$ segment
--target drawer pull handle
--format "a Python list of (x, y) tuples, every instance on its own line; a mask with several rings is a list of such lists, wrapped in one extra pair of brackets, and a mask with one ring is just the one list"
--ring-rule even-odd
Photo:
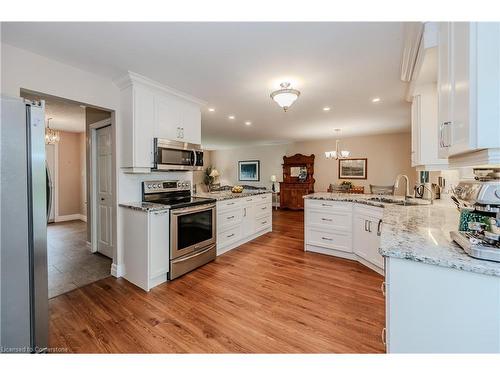
[(230, 238), (234, 236), (235, 235), (233, 232), (232, 234), (225, 236), (228, 238)]
[(226, 203), (226, 205), (233, 205), (236, 203), (234, 202), (228, 202), (230, 203)]
[(332, 207), (332, 205), (328, 204), (326, 204), (322, 203), (322, 206), (327, 207)]
[(380, 236), (381, 236), (381, 232), (382, 224), (383, 222), (381, 218), (378, 223), (377, 230), (377, 235)]
[(261, 222), (261, 224), (266, 224), (267, 222), (268, 221), (265, 221)]
[(252, 199), (248, 199), (245, 201), (249, 202), (253, 200)]
[(381, 335), (382, 342), (384, 346), (387, 346), (386, 339), (386, 330), (385, 326), (382, 330)]
[(369, 221), (368, 222), (368, 232), (372, 233), (370, 232), (372, 232), (371, 227), (371, 223), (373, 222)]
[(331, 222), (332, 220), (333, 219), (323, 218), (320, 220)]
[(323, 241), (324, 240), (332, 241), (333, 239), (332, 238), (322, 237)]
[(233, 219), (235, 216), (233, 215), (228, 217), (227, 216), (227, 220)]
[(260, 208), (263, 210), (267, 209), (267, 206), (263, 207)]

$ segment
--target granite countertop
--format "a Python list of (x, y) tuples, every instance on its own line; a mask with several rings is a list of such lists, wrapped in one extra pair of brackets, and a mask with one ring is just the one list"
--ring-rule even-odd
[(164, 211), (169, 209), (169, 206), (164, 205), (155, 203), (139, 202), (132, 202), (130, 203), (120, 203), (119, 206), (136, 210), (145, 211)]
[(199, 192), (193, 195), (196, 197), (207, 198), (211, 198), (215, 199), (219, 201), (238, 198), (261, 194), (272, 193), (272, 191), (268, 190), (248, 190), (244, 189), (242, 193), (233, 193), (229, 190), (225, 191), (207, 192)]
[[(459, 214), (452, 202), (446, 198), (437, 201), (432, 205), (420, 199), (411, 199), (412, 203), (420, 200), (422, 204), (414, 206), (402, 206), (389, 203), (381, 203), (368, 200), (376, 196), (367, 194), (359, 195), (328, 193), (314, 193), (303, 197), (307, 199), (317, 199), (354, 202), (384, 208), (382, 228), (379, 253), (384, 256), (411, 260), (418, 262), (488, 275), (500, 276), (500, 263), (472, 258), (463, 251), (460, 246), (451, 240), (449, 232), (458, 229)], [(404, 197), (389, 197), (395, 200), (403, 200)]]

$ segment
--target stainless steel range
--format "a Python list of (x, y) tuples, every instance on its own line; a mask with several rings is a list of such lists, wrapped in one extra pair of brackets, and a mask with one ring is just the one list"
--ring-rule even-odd
[(169, 280), (172, 280), (190, 271), (211, 261), (216, 258), (216, 199), (191, 197), (191, 183), (187, 181), (144, 181), (142, 187), (142, 202), (158, 203), (164, 205), (170, 209), (170, 263)]
[(460, 182), (457, 187), (453, 189), (454, 199), (457, 204), (462, 210), (466, 210), (469, 216), (474, 218), (473, 221), (467, 223), (468, 231), (454, 231), (450, 232), (451, 238), (461, 246), (467, 254), (475, 258), (493, 261), (500, 262), (500, 175), (499, 170), (494, 169), (489, 171), (479, 170), (475, 170), (476, 176), (476, 180), (464, 181)]

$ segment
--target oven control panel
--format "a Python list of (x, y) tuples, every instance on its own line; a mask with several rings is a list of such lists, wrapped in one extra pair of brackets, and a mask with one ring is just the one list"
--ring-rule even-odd
[(191, 190), (191, 182), (188, 180), (167, 180), (169, 181), (161, 180), (157, 180), (153, 181), (142, 181), (143, 187), (143, 191), (145, 194), (152, 193), (179, 191)]

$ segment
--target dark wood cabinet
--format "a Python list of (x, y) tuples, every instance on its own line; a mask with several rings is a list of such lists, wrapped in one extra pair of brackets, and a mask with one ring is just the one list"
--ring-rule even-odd
[(283, 159), (283, 182), (280, 182), (280, 208), (297, 209), (304, 209), (304, 201), (303, 196), (314, 192), (314, 183), (315, 181), (313, 177), (314, 171), (314, 155), (309, 156), (300, 154), (288, 157), (284, 155)]

